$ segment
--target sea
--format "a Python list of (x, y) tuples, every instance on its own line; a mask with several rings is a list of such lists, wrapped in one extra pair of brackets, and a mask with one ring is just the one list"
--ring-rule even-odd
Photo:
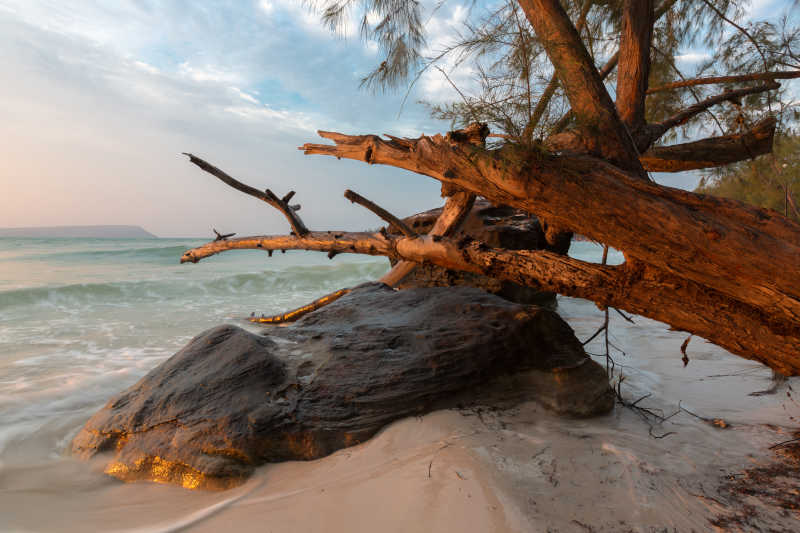
[[(185, 516), (197, 511), (196, 501), (212, 507), (224, 496), (191, 496), (183, 489), (140, 484), (121, 493), (118, 482), (69, 457), (69, 442), (88, 418), (112, 397), (127, 388), (201, 332), (222, 322), (255, 328), (244, 320), (252, 313), (274, 314), (300, 306), (326, 293), (380, 277), (390, 268), (387, 259), (342, 254), (329, 261), (325, 254), (291, 251), (270, 256), (260, 251), (233, 251), (206, 259), (197, 264), (179, 264), (183, 252), (206, 241), (194, 239), (32, 239), (0, 238), (0, 531), (178, 531)], [(725, 419), (729, 424), (761, 424), (792, 428), (800, 411), (790, 391), (799, 389), (794, 377), (780, 384), (771, 394), (761, 394), (775, 384), (771, 371), (757, 363), (741, 359), (695, 337), (688, 344), (689, 365), (684, 366), (680, 347), (688, 336), (657, 322), (634, 315), (633, 322), (611, 312), (610, 339), (616, 382), (623, 376), (620, 392), (631, 401), (644, 397), (643, 403), (668, 414), (682, 407), (701, 417)], [(603, 322), (603, 313), (590, 302), (559, 297), (558, 312), (569, 322), (580, 339), (588, 339)], [(598, 263), (603, 249), (592, 242), (573, 242), (571, 256)], [(169, 515), (162, 529), (149, 527), (166, 500), (171, 502)], [(603, 334), (585, 346), (605, 366)], [(113, 522), (124, 511), (130, 518), (123, 524)], [(622, 262), (622, 255), (612, 250), (610, 262)]]

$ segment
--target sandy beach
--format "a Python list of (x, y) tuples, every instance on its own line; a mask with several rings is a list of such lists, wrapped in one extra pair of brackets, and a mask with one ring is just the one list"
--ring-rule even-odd
[[(777, 464), (766, 488), (797, 502), (798, 476), (780, 477), (781, 455), (768, 447), (795, 437), (799, 408), (793, 397), (797, 379), (786, 380), (773, 394), (750, 395), (770, 388), (772, 372), (760, 365), (734, 356), (695, 338), (687, 350), (691, 362), (684, 368), (679, 348), (686, 335), (668, 331), (662, 324), (636, 317), (636, 324), (612, 317), (611, 340), (626, 353), (615, 352), (616, 370), (626, 376), (620, 389), (625, 399), (665, 416), (675, 414), (664, 423), (621, 405), (607, 416), (582, 420), (558, 418), (531, 400), (506, 409), (477, 405), (435, 412), (393, 423), (367, 442), (316, 461), (275, 464), (261, 467), (245, 485), (226, 492), (204, 492), (148, 483), (123, 484), (102, 474), (100, 465), (88, 465), (63, 456), (63, 450), (84, 419), (38, 431), (31, 443), (59, 440), (60, 451), (44, 460), (38, 452), (19, 449), (0, 471), (0, 528), (4, 531), (110, 531), (146, 533), (182, 531), (359, 532), (390, 531), (540, 532), (603, 531), (795, 531), (799, 514), (768, 495), (752, 469)], [(603, 318), (591, 303), (561, 298), (559, 311), (582, 338), (588, 338)], [(586, 345), (589, 352), (601, 351), (599, 340)], [(754, 487), (751, 495), (736, 487)]]

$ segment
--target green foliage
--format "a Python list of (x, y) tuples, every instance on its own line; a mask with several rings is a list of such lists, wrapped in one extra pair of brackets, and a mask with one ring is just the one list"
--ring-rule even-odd
[[(477, 120), (488, 123), (493, 131), (503, 134), (507, 140), (526, 142), (552, 134), (569, 107), (563, 91), (552, 79), (553, 69), (516, 0), (465, 1), (470, 13), (450, 43), (433, 50), (428, 44), (425, 25), (449, 0), (305, 0), (321, 13), (324, 22), (335, 30), (341, 29), (351, 15), (359, 14), (362, 38), (378, 42), (382, 56), (380, 64), (362, 80), (364, 85), (374, 89), (396, 89), (410, 82), (412, 86), (427, 69), (436, 68), (459, 92), (459, 100), (447, 103), (427, 103), (434, 117), (450, 121), (456, 128)], [(763, 71), (800, 69), (800, 33), (798, 0), (792, 0), (793, 10), (776, 22), (743, 20), (750, 0), (656, 0), (656, 12), (664, 11), (655, 24), (649, 83), (651, 87), (696, 76), (744, 74)], [(706, 111), (661, 138), (661, 144), (701, 134), (723, 135), (740, 130), (743, 124), (755, 122), (766, 113), (779, 113), (784, 119), (792, 115), (781, 112), (791, 97), (782, 90), (753, 95), (738, 104), (729, 102)], [(561, 0), (572, 21), (585, 20), (580, 32), (588, 51), (599, 68), (618, 50), (622, 0)], [(690, 105), (735, 86), (703, 85), (651, 94), (647, 100), (647, 121), (659, 122)], [(713, 57), (694, 72), (682, 72), (677, 57), (695, 46), (704, 46), (715, 51)], [(475, 75), (468, 87), (456, 87), (451, 78), (453, 71), (466, 66)], [(615, 71), (606, 80), (610, 94), (614, 95)]]
[(773, 156), (767, 156), (719, 169), (703, 177), (695, 192), (715, 195), (738, 200), (758, 206), (770, 208), (785, 214), (794, 219), (800, 221), (796, 211), (787, 197), (787, 189), (798, 208), (797, 202), (800, 201), (800, 135), (787, 135), (776, 138)]

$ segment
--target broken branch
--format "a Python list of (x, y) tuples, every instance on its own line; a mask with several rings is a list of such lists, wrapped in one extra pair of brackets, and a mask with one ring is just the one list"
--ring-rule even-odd
[(190, 161), (203, 170), (216, 177), (226, 184), (239, 191), (257, 198), (269, 204), (284, 214), (295, 234), (302, 236), (310, 232), (297, 214), (295, 209), (288, 205), (288, 200), (293, 196), (294, 191), (286, 195), (283, 200), (279, 198), (268, 189), (264, 193), (235, 179), (220, 169), (189, 153), (182, 153), (189, 157)]
[(349, 189), (344, 192), (344, 197), (354, 203), (361, 205), (374, 213), (389, 224), (394, 226), (402, 233), (408, 237), (415, 237), (417, 234), (400, 219), (386, 210), (369, 200)]
[(646, 94), (651, 94), (675, 89), (711, 84), (737, 83), (749, 81), (785, 79), (789, 79), (800, 78), (800, 71), (790, 71), (776, 72), (769, 71), (757, 73), (731, 76), (720, 76), (697, 78), (673, 82), (648, 89)]

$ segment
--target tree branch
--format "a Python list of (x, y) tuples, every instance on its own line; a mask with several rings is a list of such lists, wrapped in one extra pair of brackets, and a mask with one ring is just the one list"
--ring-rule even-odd
[(750, 130), (745, 133), (709, 138), (694, 142), (665, 146), (653, 147), (643, 154), (640, 159), (644, 167), (650, 172), (676, 172), (707, 168), (713, 168), (771, 153), (773, 144), (773, 138), (777, 122), (773, 116), (759, 122)]
[[(436, 238), (431, 236), (386, 238), (366, 233), (337, 234), (312, 232), (312, 237), (280, 236), (251, 237), (210, 243), (185, 253), (185, 261), (195, 262), (204, 257), (232, 249), (307, 249), (320, 251), (344, 249), (374, 255), (390, 255), (412, 262), (429, 262), (445, 268), (476, 273), (594, 301), (602, 308), (614, 307), (668, 323), (675, 328), (699, 335), (741, 356), (758, 360), (785, 374), (800, 374), (800, 328), (774, 324), (760, 311), (719, 293), (651, 267), (636, 265), (609, 266), (589, 263), (543, 250), (525, 250), (513, 251), (491, 248), (480, 242), (468, 239)], [(269, 323), (282, 321), (291, 312), (264, 320)], [(313, 303), (294, 311), (301, 316), (307, 313)], [(326, 297), (348, 291), (344, 289)]]
[[(448, 197), (442, 211), (428, 235), (446, 237), (455, 234), (469, 214), (475, 201), (475, 195), (464, 191), (459, 191)], [(395, 264), (393, 268), (379, 280), (393, 287), (397, 286), (414, 271), (418, 263), (402, 260)]]
[[(605, 80), (617, 65), (619, 58), (619, 51), (617, 51), (609, 59), (598, 71), (601, 80)], [(574, 116), (572, 109), (562, 116), (552, 129), (551, 134), (557, 134), (561, 132), (567, 127)], [(670, 10), (677, 0), (664, 0), (659, 7), (655, 11), (653, 18), (654, 22), (657, 21)]]
[(408, 237), (415, 237), (417, 234), (400, 219), (387, 211), (376, 204), (351, 190), (347, 189), (344, 194), (345, 198), (368, 209), (377, 215), (382, 219), (391, 225), (395, 226), (399, 231)]
[(347, 288), (335, 291), (317, 299), (310, 303), (289, 311), (277, 315), (256, 317), (251, 315), (250, 322), (262, 324), (278, 324), (282, 323), (293, 322), (312, 312), (317, 310), (337, 300), (343, 296), (351, 292), (351, 289)]
[(653, 0), (625, 0), (623, 4), (622, 26), (620, 36), (619, 61), (616, 97), (616, 106), (621, 119), (630, 131), (635, 131), (645, 123), (645, 102), (650, 66), (650, 49), (654, 24)]
[(668, 131), (673, 128), (684, 124), (700, 113), (715, 105), (730, 100), (734, 101), (744, 96), (755, 94), (779, 88), (781, 86), (777, 82), (773, 82), (757, 86), (725, 91), (725, 92), (708, 98), (688, 107), (669, 118), (659, 123), (649, 124), (640, 129), (637, 135), (638, 139), (637, 144), (640, 148), (649, 146)]
[(633, 172), (644, 179), (648, 179), (638, 160), (638, 154), (631, 138), (616, 112), (614, 105), (578, 33), (558, 0), (518, 0), (542, 44), (564, 88), (573, 111), (582, 128), (594, 133), (583, 138), (587, 141), (584, 152), (601, 156), (619, 167)]
[(756, 81), (800, 78), (800, 71), (792, 71), (774, 72), (770, 71), (757, 73), (729, 76), (721, 76), (697, 78), (673, 82), (648, 89), (646, 94), (651, 94), (680, 88), (691, 87), (701, 85), (731, 83), (735, 83), (751, 81)]
[[(524, 129), (522, 136), (523, 141), (529, 143), (532, 141), (533, 131), (539, 123), (559, 84), (557, 74), (554, 73), (545, 89), (541, 95)], [(576, 30), (580, 34), (585, 25), (588, 14), (595, 0), (585, 0), (575, 26)]]
[(255, 197), (267, 203), (281, 212), (287, 219), (292, 229), (297, 235), (302, 236), (310, 232), (295, 211), (300, 206), (290, 206), (288, 202), (294, 194), (293, 190), (282, 199), (278, 198), (274, 193), (268, 189), (264, 192), (247, 185), (237, 180), (218, 168), (195, 156), (189, 153), (182, 153), (189, 157), (190, 161), (203, 170), (216, 177), (231, 187), (244, 193)]
[(364, 232), (327, 231), (323, 232), (308, 232), (305, 236), (286, 235), (246, 237), (217, 241), (213, 241), (199, 247), (186, 251), (181, 258), (180, 263), (192, 262), (196, 263), (203, 259), (225, 251), (236, 249), (260, 249), (265, 251), (286, 250), (308, 250), (324, 252), (345, 253), (355, 253), (367, 255), (378, 255), (390, 257), (396, 257), (391, 240), (378, 233)]
[[(526, 150), (520, 145), (497, 150), (451, 144), (440, 135), (399, 142), (383, 140), (376, 136), (350, 136), (334, 133), (319, 132), (322, 136), (334, 140), (336, 145), (305, 144), (302, 148), (306, 154), (324, 154), (364, 161), (368, 147), (371, 162), (411, 170), (486, 197), (490, 202), (510, 205), (534, 214), (559, 227), (566, 228), (623, 251), (626, 255), (683, 278), (690, 279), (791, 321), (800, 321), (800, 278), (795, 275), (796, 258), (800, 256), (800, 226), (774, 213), (729, 200), (707, 197), (643, 181), (601, 160), (585, 156), (554, 156), (537, 149)], [(751, 277), (753, 272), (759, 272), (758, 280)]]

